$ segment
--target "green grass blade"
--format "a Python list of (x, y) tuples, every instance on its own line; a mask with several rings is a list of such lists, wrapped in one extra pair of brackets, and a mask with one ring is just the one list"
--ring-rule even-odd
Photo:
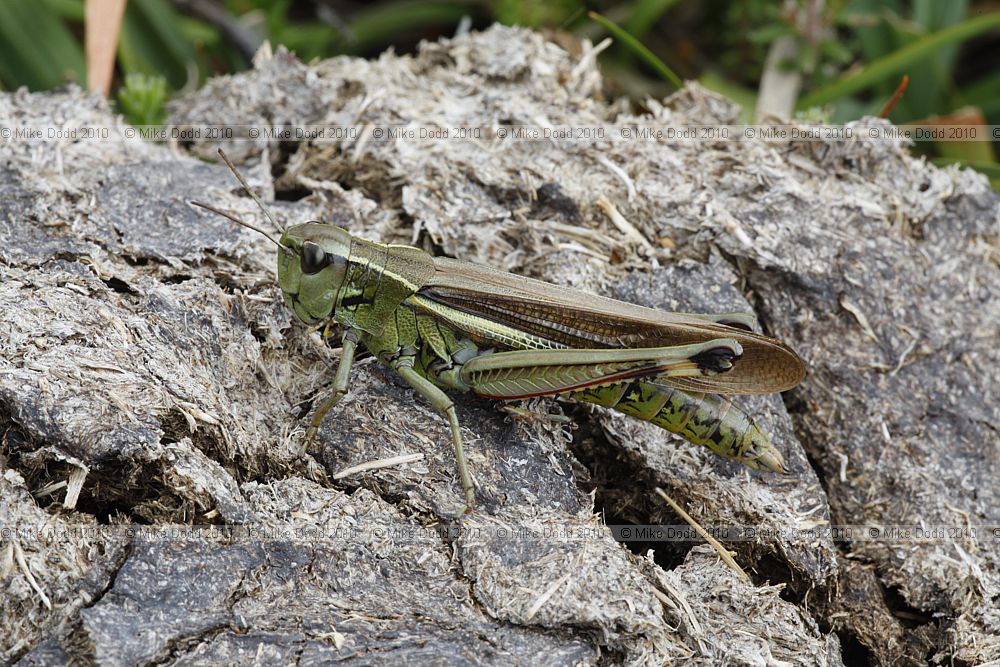
[(179, 89), (188, 83), (192, 63), (196, 60), (194, 45), (184, 31), (180, 15), (164, 0), (132, 0), (127, 4), (119, 45), (119, 61), (126, 73), (141, 72), (151, 75), (162, 74), (174, 89)]
[(659, 17), (664, 13), (677, 4), (680, 0), (638, 0), (635, 4), (628, 20), (625, 25), (625, 30), (637, 39), (642, 40)]
[[(963, 105), (977, 106), (983, 108), (991, 103), (995, 104), (1000, 101), (1000, 71), (994, 71), (964, 85), (959, 92), (959, 97)], [(992, 114), (986, 113), (988, 118)]]
[(23, 0), (0, 0), (0, 78), (7, 87), (14, 88), (24, 85), (35, 90), (55, 88), (71, 78), (85, 86), (85, 63), (82, 51), (73, 36), (50, 6), (44, 2), (30, 3)]
[(637, 39), (616, 24), (600, 14), (591, 11), (587, 13), (591, 19), (601, 25), (626, 47), (660, 74), (662, 78), (670, 83), (679, 91), (683, 86), (683, 81), (654, 54)]
[(84, 4), (83, 0), (44, 0), (47, 5), (58, 15), (64, 19), (80, 23), (84, 22)]
[(349, 51), (362, 52), (372, 48), (381, 48), (396, 41), (402, 33), (411, 33), (427, 26), (456, 26), (463, 16), (479, 14), (479, 5), (469, 1), (404, 0), (387, 4), (374, 4), (356, 14), (351, 21), (350, 26), (352, 42), (348, 47)]
[(926, 36), (883, 57), (878, 59), (856, 72), (850, 74), (801, 98), (797, 106), (800, 109), (822, 105), (874, 85), (927, 58), (943, 47), (961, 42), (988, 30), (1000, 27), (1000, 12), (995, 12), (971, 19)]

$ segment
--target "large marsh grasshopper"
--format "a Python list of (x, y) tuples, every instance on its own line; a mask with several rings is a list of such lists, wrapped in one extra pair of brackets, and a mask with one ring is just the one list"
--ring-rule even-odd
[(208, 205), (191, 202), (263, 234), (278, 246), (278, 281), (286, 301), (301, 322), (318, 327), (340, 325), (344, 342), (330, 398), (316, 410), (305, 438), (310, 442), (326, 414), (347, 392), (350, 372), (359, 344), (392, 369), (447, 418), (468, 512), (474, 503), (473, 486), (464, 455), (457, 413), (445, 390), (469, 391), (498, 401), (561, 395), (614, 409), (652, 423), (752, 468), (783, 472), (783, 458), (748, 415), (721, 395), (782, 392), (797, 385), (804, 375), (804, 364), (789, 346), (753, 331), (754, 316), (738, 313), (708, 315), (663, 312), (546, 283), (463, 261), (433, 256), (415, 247), (370, 242), (333, 225), (311, 222), (282, 228), (221, 150), (219, 154), (280, 233), (279, 238)]

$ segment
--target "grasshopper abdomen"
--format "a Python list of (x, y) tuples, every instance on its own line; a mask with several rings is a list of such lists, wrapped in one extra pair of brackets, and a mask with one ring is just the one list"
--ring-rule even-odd
[(694, 444), (704, 445), (720, 456), (738, 461), (752, 468), (784, 473), (784, 463), (781, 456), (764, 433), (744, 411), (727, 399), (719, 395), (691, 392), (642, 380), (637, 380), (630, 383), (588, 389), (572, 394), (573, 398), (610, 408), (641, 420), (647, 421), (678, 435)]

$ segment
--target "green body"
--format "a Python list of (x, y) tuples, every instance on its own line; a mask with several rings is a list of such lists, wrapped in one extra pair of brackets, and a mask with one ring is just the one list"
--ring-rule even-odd
[(314, 413), (306, 438), (311, 441), (326, 414), (346, 392), (357, 347), (361, 345), (394, 370), (448, 419), (468, 512), (473, 504), (473, 484), (465, 460), (456, 410), (445, 390), (471, 391), (500, 401), (561, 394), (610, 408), (654, 424), (752, 468), (783, 472), (782, 457), (748, 415), (719, 394), (772, 393), (795, 387), (805, 373), (799, 356), (781, 342), (753, 332), (753, 317), (743, 314), (700, 315), (662, 312), (545, 283), (468, 262), (434, 257), (414, 247), (369, 242), (331, 225), (310, 222), (283, 229), (220, 150), (220, 155), (281, 234), (280, 239), (211, 206), (196, 204), (259, 232), (278, 245), (278, 279), (287, 302), (301, 322), (321, 326), (340, 325), (344, 343), (330, 398)]
[(749, 416), (730, 401), (718, 395), (695, 393), (643, 381), (635, 381), (629, 384), (590, 389), (579, 392), (573, 397), (620, 411), (630, 416), (647, 421), (679, 435), (693, 444), (706, 446), (719, 455), (743, 462), (752, 467), (775, 470), (782, 463), (766, 436), (754, 423)]

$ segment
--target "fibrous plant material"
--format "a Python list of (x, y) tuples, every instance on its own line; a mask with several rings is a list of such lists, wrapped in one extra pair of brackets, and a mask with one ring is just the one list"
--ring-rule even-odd
[[(447, 428), (434, 411), (374, 364), (363, 362), (309, 452), (299, 448), (311, 405), (324, 399), (339, 352), (294, 324), (273, 283), (273, 244), (188, 205), (195, 198), (264, 224), (222, 165), (205, 164), (219, 146), (211, 140), (159, 146), (128, 138), (99, 100), (76, 91), (0, 96), (3, 123), (109, 125), (116, 133), (106, 142), (8, 142), (0, 146), (0, 313), (0, 418), (3, 428), (2, 524), (29, 528), (96, 526), (102, 531), (4, 541), (0, 553), (4, 583), (2, 659), (41, 663), (79, 657), (109, 664), (155, 661), (211, 664), (256, 655), (273, 660), (410, 661), (590, 663), (841, 662), (841, 636), (879, 663), (934, 660), (976, 663), (998, 658), (998, 554), (994, 543), (962, 536), (938, 541), (833, 540), (816, 530), (832, 524), (983, 526), (998, 507), (996, 342), (1000, 328), (997, 197), (976, 174), (927, 166), (893, 142), (516, 140), (499, 134), (519, 125), (588, 127), (730, 123), (737, 117), (732, 104), (693, 85), (637, 114), (600, 96), (600, 76), (587, 45), (574, 57), (531, 31), (498, 28), (425, 46), (414, 56), (330, 60), (307, 66), (281, 51), (249, 73), (217, 79), (173, 107), (173, 123), (330, 124), (371, 128), (341, 142), (237, 142), (225, 147), (284, 223), (321, 219), (377, 241), (414, 242), (438, 252), (671, 311), (756, 311), (767, 329), (803, 353), (811, 373), (792, 395), (746, 401), (786, 455), (790, 476), (762, 476), (665, 437), (662, 430), (605, 412), (549, 402), (530, 409), (572, 412), (577, 433), (552, 420), (511, 421), (490, 402), (458, 398), (477, 486), (488, 499), (468, 520), (448, 524), (457, 491)], [(702, 526), (755, 526), (761, 534), (731, 546), (754, 583), (743, 582), (712, 552), (660, 541), (653, 559), (627, 551), (594, 515), (595, 509), (619, 523), (671, 524), (654, 487), (661, 486)], [(410, 125), (488, 129), (475, 141), (374, 140), (371, 129)], [(167, 526), (215, 526), (194, 536), (164, 533)], [(138, 535), (136, 522), (162, 531)]]

